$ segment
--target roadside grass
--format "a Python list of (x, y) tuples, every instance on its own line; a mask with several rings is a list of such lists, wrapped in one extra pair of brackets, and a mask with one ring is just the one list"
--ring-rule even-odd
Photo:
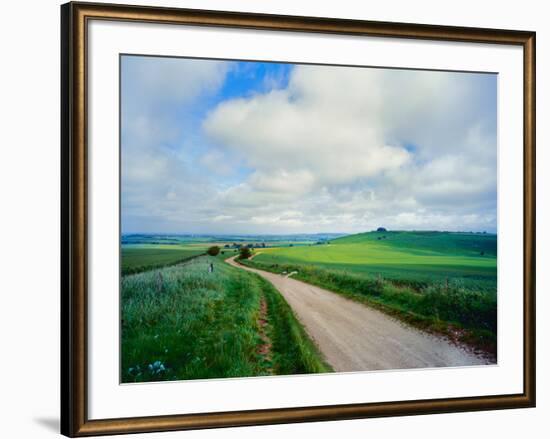
[(359, 274), (316, 267), (310, 265), (265, 263), (260, 255), (252, 260), (240, 260), (243, 265), (277, 273), (297, 271), (293, 277), (338, 293), (352, 299), (372, 306), (422, 329), (446, 335), (453, 340), (468, 344), (492, 356), (496, 356), (497, 302), (496, 291), (477, 291), (466, 288), (460, 279), (426, 284), (414, 282), (396, 281), (367, 274)]
[(276, 371), (280, 375), (330, 372), (334, 370), (324, 360), (318, 349), (306, 333), (303, 327), (298, 321), (290, 307), (280, 293), (267, 281), (257, 274), (249, 273), (255, 278), (264, 292), (268, 307), (268, 320), (270, 327), (269, 336), (273, 342)]
[(194, 245), (185, 246), (173, 245), (154, 245), (144, 244), (142, 245), (123, 245), (121, 249), (121, 271), (122, 275), (133, 274), (178, 264), (205, 253), (206, 247)]
[[(230, 266), (219, 257), (200, 256), (185, 264), (126, 276), (121, 281), (122, 334), (121, 341), (121, 382), (137, 382), (260, 376), (272, 374), (318, 373), (330, 370), (280, 294), (259, 276)], [(273, 343), (269, 362), (257, 350), (263, 342), (260, 336), (258, 320), (262, 297), (267, 301), (268, 310), (267, 334)], [(208, 269), (211, 263), (214, 268), (212, 273)]]
[(488, 255), (455, 255), (449, 252), (443, 253), (431, 250), (393, 246), (375, 241), (367, 241), (362, 243), (336, 244), (290, 248), (277, 248), (262, 250), (255, 260), (267, 264), (284, 264), (306, 266), (360, 275), (373, 276), (379, 275), (403, 284), (408, 284), (416, 288), (425, 287), (436, 281), (444, 282), (448, 278), (460, 278), (466, 287), (478, 290), (491, 291), (496, 289), (496, 257)]

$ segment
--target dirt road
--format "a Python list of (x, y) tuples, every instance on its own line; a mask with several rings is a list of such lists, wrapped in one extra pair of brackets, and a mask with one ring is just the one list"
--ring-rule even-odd
[(345, 298), (335, 293), (300, 281), (292, 278), (243, 266), (237, 263), (234, 257), (227, 260), (230, 265), (258, 274), (272, 283), (288, 302), (312, 339), (315, 341), (326, 360), (337, 372), (391, 369), (400, 369), (487, 364), (486, 360), (450, 343), (446, 340), (423, 332), (402, 323), (372, 308)]

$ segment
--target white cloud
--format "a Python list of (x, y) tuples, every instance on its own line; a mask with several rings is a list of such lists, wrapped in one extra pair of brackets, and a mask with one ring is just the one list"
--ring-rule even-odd
[[(297, 66), (293, 71), (287, 88), (223, 102), (204, 121), (205, 132), (222, 148), (243, 158), (254, 172), (247, 180), (228, 190), (221, 196), (222, 203), (237, 209), (243, 217), (253, 217), (267, 228), (279, 228), (282, 222), (277, 212), (299, 205), (303, 216), (292, 225), (303, 230), (358, 231), (384, 223), (393, 227), (461, 229), (465, 227), (496, 229), (496, 79), (488, 75), (396, 70), (305, 66)], [(254, 215), (259, 210), (265, 213), (260, 216)]]
[(205, 176), (195, 170), (189, 150), (183, 150), (176, 145), (188, 141), (187, 125), (180, 118), (180, 112), (185, 114), (203, 98), (216, 92), (221, 87), (229, 64), (220, 62), (167, 58), (123, 56), (122, 61), (122, 106), (121, 110), (122, 124), (121, 161), (122, 191), (122, 218), (123, 230), (143, 231), (162, 230), (186, 218), (186, 221), (200, 223), (201, 215), (193, 209), (188, 209), (190, 205), (200, 206), (203, 199), (214, 198), (216, 194)]
[[(264, 77), (265, 92), (245, 93), (246, 98), (225, 100), (212, 109), (204, 120), (196, 118), (196, 110), (208, 95), (215, 95), (222, 86), (230, 65), (211, 61), (179, 60), (157, 64), (155, 60), (127, 66), (127, 82), (123, 83), (123, 216), (127, 220), (124, 230), (227, 233), (358, 232), (384, 225), (389, 228), (467, 230), (494, 230), (496, 226), (496, 78), (490, 75), (316, 66), (295, 66), (285, 87), (281, 78)], [(244, 165), (246, 171), (234, 173)]]
[(124, 78), (123, 86), (126, 90), (132, 92), (125, 96), (125, 103), (130, 107), (134, 104), (143, 107), (155, 108), (159, 104), (164, 105), (168, 102), (176, 102), (180, 105), (193, 102), (201, 93), (216, 91), (221, 85), (228, 67), (227, 63), (211, 61), (161, 57), (125, 56), (121, 59)]
[(250, 177), (249, 182), (250, 186), (255, 190), (261, 192), (270, 192), (288, 194), (303, 194), (309, 192), (312, 188), (315, 181), (315, 177), (311, 171), (307, 169), (296, 170), (288, 171), (284, 169), (277, 169), (266, 173), (262, 172), (256, 172)]
[(288, 88), (250, 97), (224, 102), (210, 114), (204, 125), (205, 131), (218, 143), (243, 156), (250, 167), (270, 175), (274, 173), (293, 172), (297, 175), (306, 172), (314, 176), (316, 185), (349, 183), (358, 178), (371, 177), (390, 169), (398, 168), (409, 160), (409, 153), (400, 145), (386, 143), (378, 111), (380, 103), (379, 91), (376, 82), (379, 72), (373, 71), (324, 67), (300, 66), (293, 71)]

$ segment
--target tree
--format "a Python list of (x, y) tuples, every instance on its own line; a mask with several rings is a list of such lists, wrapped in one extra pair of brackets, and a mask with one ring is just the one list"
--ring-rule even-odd
[(220, 247), (218, 246), (213, 246), (209, 248), (208, 247), (207, 253), (208, 255), (213, 256), (217, 256), (220, 252)]
[(240, 252), (239, 259), (247, 259), (251, 257), (252, 256), (252, 252), (249, 247), (245, 246), (244, 246), (240, 248)]

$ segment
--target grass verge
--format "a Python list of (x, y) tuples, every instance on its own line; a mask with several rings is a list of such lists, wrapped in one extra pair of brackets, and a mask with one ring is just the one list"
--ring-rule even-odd
[[(215, 257), (201, 256), (182, 266), (174, 266), (122, 277), (121, 285), (122, 330), (121, 345), (121, 382), (136, 382), (239, 377), (275, 374), (317, 373), (330, 370), (280, 294), (268, 283), (258, 276), (232, 267)], [(272, 342), (271, 361), (269, 365), (257, 350), (262, 343), (258, 320), (262, 298), (268, 303), (268, 334)], [(209, 272), (210, 263), (214, 266), (213, 272)]]
[(458, 279), (443, 283), (437, 282), (416, 289), (405, 282), (394, 283), (390, 280), (375, 277), (345, 273), (337, 271), (293, 264), (266, 264), (255, 260), (239, 260), (244, 265), (276, 273), (296, 271), (295, 278), (330, 290), (354, 300), (374, 307), (424, 330), (445, 335), (453, 341), (464, 343), (496, 359), (497, 300), (496, 293), (472, 291), (464, 287)]
[(268, 317), (271, 330), (269, 335), (273, 342), (273, 349), (277, 375), (278, 374), (324, 373), (333, 371), (331, 367), (325, 362), (317, 348), (306, 333), (303, 327), (298, 321), (289, 305), (277, 290), (267, 281), (258, 275), (249, 273), (254, 276), (265, 294), (268, 310)]

